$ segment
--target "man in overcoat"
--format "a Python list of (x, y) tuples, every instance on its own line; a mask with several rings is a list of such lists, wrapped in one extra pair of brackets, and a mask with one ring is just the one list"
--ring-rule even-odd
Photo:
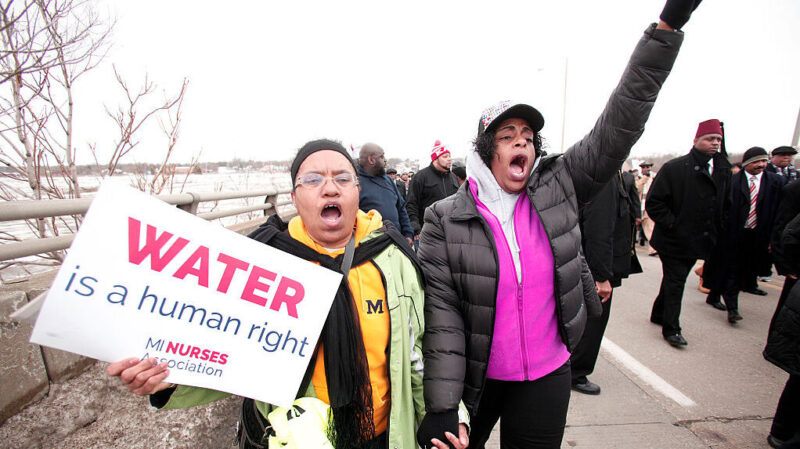
[(692, 149), (686, 155), (673, 159), (665, 164), (654, 179), (646, 199), (646, 212), (655, 224), (651, 245), (658, 253), (661, 259), (663, 275), (659, 293), (654, 302), (649, 320), (662, 326), (662, 335), (669, 344), (675, 347), (685, 346), (687, 342), (682, 335), (679, 320), (682, 297), (687, 276), (697, 259), (707, 259), (716, 243), (721, 227), (725, 201), (730, 184), (731, 166), (724, 149), (722, 123), (715, 118), (699, 123)]
[(769, 260), (768, 249), (782, 188), (785, 182), (781, 176), (765, 171), (768, 159), (767, 151), (760, 147), (752, 147), (744, 153), (742, 164), (744, 169), (731, 177), (730, 206), (722, 235), (714, 251), (711, 263), (707, 264), (704, 276), (706, 285), (711, 288), (707, 301), (711, 306), (720, 302), (720, 295), (724, 299), (729, 321), (732, 325), (742, 319), (738, 309), (738, 294), (739, 290), (764, 297), (768, 293), (758, 288), (757, 279), (759, 268), (765, 260)]
[(587, 376), (593, 372), (599, 352), (603, 336), (609, 320), (613, 289), (621, 286), (623, 279), (634, 273), (640, 273), (642, 270), (635, 253), (635, 232), (637, 221), (641, 215), (640, 199), (636, 188), (634, 175), (620, 170), (585, 207), (580, 210), (579, 221), (581, 231), (583, 252), (595, 283), (595, 288), (602, 301), (602, 315), (598, 317), (588, 317), (583, 336), (570, 357), (570, 366), (573, 391), (594, 395), (600, 394), (601, 387), (588, 380)]

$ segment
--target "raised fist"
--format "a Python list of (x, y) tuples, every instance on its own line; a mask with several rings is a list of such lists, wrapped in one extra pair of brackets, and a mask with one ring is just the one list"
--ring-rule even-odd
[(671, 27), (675, 29), (681, 29), (688, 21), (692, 13), (702, 1), (700, 0), (667, 0), (664, 8), (659, 18)]

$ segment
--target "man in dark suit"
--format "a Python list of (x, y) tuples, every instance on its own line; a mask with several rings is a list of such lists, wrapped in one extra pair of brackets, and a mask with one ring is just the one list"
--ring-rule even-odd
[(792, 159), (797, 152), (797, 150), (790, 146), (782, 146), (775, 148), (772, 152), (772, 159), (765, 170), (779, 175), (786, 178), (787, 183), (797, 179), (798, 179), (798, 173), (796, 168), (792, 164)]
[(740, 290), (754, 295), (766, 296), (767, 292), (758, 288), (757, 279), (759, 268), (769, 256), (768, 249), (782, 188), (785, 182), (781, 176), (765, 171), (769, 159), (766, 150), (760, 147), (752, 147), (745, 152), (742, 160), (743, 170), (731, 177), (730, 207), (724, 230), (712, 257), (711, 266), (704, 274), (704, 280), (711, 289), (707, 299), (708, 303), (719, 308), (720, 296), (724, 299), (729, 321), (732, 325), (743, 318), (738, 310), (738, 294)]
[(635, 237), (634, 231), (641, 215), (641, 206), (633, 175), (628, 172), (619, 172), (617, 176), (611, 179), (589, 203), (581, 209), (579, 222), (582, 234), (582, 246), (586, 260), (595, 282), (596, 289), (602, 301), (603, 309), (601, 317), (588, 317), (583, 336), (570, 357), (572, 389), (585, 394), (595, 395), (600, 394), (600, 387), (588, 380), (587, 376), (593, 372), (605, 330), (609, 319), (613, 288), (620, 287), (622, 280), (631, 274), (643, 272), (634, 251)]
[(697, 259), (707, 259), (716, 242), (721, 227), (724, 204), (730, 184), (731, 166), (724, 148), (722, 123), (715, 119), (700, 122), (691, 151), (686, 155), (667, 162), (654, 178), (646, 199), (646, 211), (655, 224), (651, 245), (658, 253), (661, 259), (663, 276), (659, 293), (653, 304), (650, 321), (662, 325), (662, 335), (671, 346), (678, 347), (688, 344), (681, 334), (679, 318), (684, 287), (687, 276)]

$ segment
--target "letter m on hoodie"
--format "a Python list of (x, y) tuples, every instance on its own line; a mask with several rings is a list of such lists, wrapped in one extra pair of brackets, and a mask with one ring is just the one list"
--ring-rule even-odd
[(188, 244), (188, 240), (179, 237), (162, 256), (162, 249), (174, 235), (165, 231), (157, 236), (157, 229), (151, 225), (146, 225), (146, 232), (144, 245), (140, 246), (141, 232), (141, 222), (131, 217), (128, 218), (129, 230), (129, 262), (138, 265), (146, 258), (150, 255), (150, 266), (152, 270), (159, 272)]

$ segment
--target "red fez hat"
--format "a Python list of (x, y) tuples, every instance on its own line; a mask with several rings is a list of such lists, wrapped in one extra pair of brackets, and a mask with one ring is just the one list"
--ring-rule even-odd
[(717, 134), (722, 135), (723, 133), (721, 124), (719, 120), (715, 119), (711, 119), (702, 122), (699, 124), (695, 138), (698, 138), (704, 135), (709, 134)]

